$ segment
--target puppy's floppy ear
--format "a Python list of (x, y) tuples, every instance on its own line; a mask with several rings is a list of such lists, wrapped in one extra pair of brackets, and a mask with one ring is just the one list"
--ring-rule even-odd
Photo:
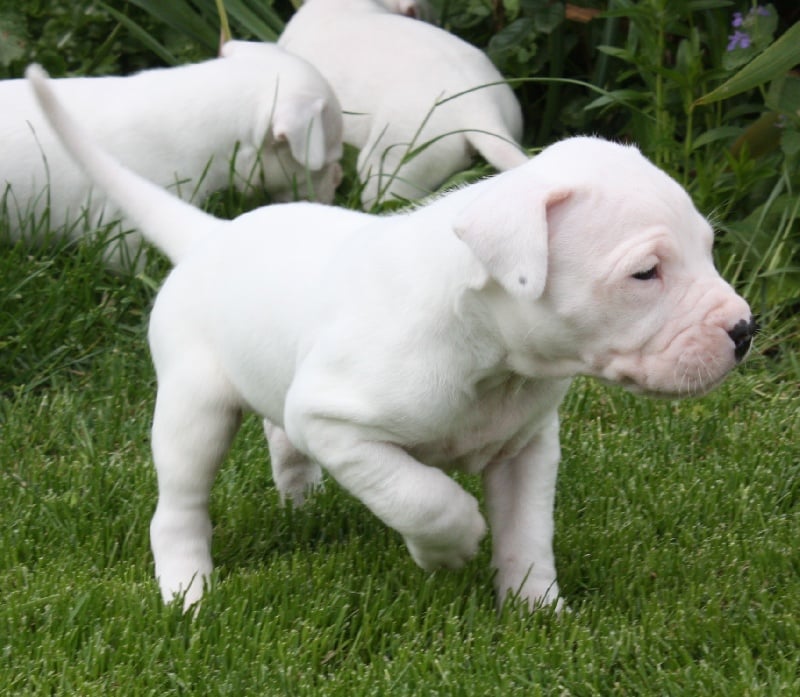
[(464, 241), (491, 276), (512, 295), (534, 300), (543, 294), (547, 278), (549, 235), (549, 213), (552, 206), (568, 198), (572, 194), (568, 188), (548, 185), (513, 170), (507, 174), (498, 176), (494, 182), (462, 211), (454, 221), (454, 231), (459, 238)]
[(273, 135), (277, 141), (287, 141), (294, 159), (299, 163), (306, 166), (312, 171), (319, 171), (325, 164), (326, 152), (323, 113), (326, 101), (320, 97), (279, 97), (272, 118)]

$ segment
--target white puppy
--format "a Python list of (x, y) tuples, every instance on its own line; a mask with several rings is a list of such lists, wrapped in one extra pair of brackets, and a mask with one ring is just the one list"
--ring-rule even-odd
[[(331, 83), (345, 112), (344, 141), (360, 149), (357, 169), (364, 185), (362, 200), (365, 206), (396, 196), (411, 200), (426, 196), (452, 174), (467, 167), (475, 151), (500, 171), (525, 163), (527, 157), (516, 143), (522, 136), (522, 111), (510, 87), (502, 83), (502, 76), (483, 52), (440, 28), (396, 14), (372, 0), (308, 0), (291, 19), (279, 39), (279, 45), (313, 63)], [(391, 0), (397, 10), (397, 0)]]
[(275, 481), (283, 496), (299, 502), (320, 477), (320, 466), (403, 538), (414, 560), (423, 568), (458, 567), (475, 554), (486, 527), (476, 500), (445, 473), (453, 469), (483, 474), (499, 597), (516, 592), (532, 606), (559, 601), (552, 542), (554, 497), (559, 450), (557, 407), (575, 374), (592, 375), (642, 393), (675, 397), (698, 395), (717, 385), (748, 351), (754, 329), (749, 307), (714, 270), (711, 251), (713, 232), (682, 188), (631, 148), (592, 138), (574, 138), (552, 146), (524, 166), (446, 195), (412, 212), (383, 217), (307, 203), (268, 206), (227, 222), (210, 217), (121, 167), (92, 143), (59, 107), (39, 70), (28, 70), (48, 114), (78, 160), (176, 265), (157, 297), (151, 318), (150, 342), (159, 384), (152, 433), (160, 496), (150, 530), (157, 575), (165, 601), (182, 592), (186, 606), (198, 600), (212, 569), (208, 492), (245, 411), (255, 411), (266, 419)]
[[(53, 88), (102, 146), (136, 172), (164, 187), (172, 185), (183, 199), (201, 200), (232, 182), (241, 190), (264, 187), (278, 200), (310, 196), (329, 203), (341, 178), (342, 127), (341, 108), (329, 85), (311, 65), (274, 45), (230, 42), (223, 49), (223, 58), (181, 67), (149, 70), (130, 77), (73, 78), (54, 81)], [(70, 159), (45, 121), (25, 79), (0, 82), (0, 142), (4, 151), (0, 166), (0, 201), (8, 216), (12, 237), (36, 235), (37, 229), (54, 230), (75, 237), (119, 216)], [(110, 265), (120, 267), (139, 247), (139, 236), (127, 236), (124, 244), (108, 251)]]

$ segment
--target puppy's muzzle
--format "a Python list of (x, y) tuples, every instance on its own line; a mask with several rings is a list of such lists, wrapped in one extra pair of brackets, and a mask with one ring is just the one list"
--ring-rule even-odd
[(748, 352), (751, 346), (753, 338), (758, 329), (758, 325), (755, 319), (751, 316), (748, 320), (743, 319), (738, 322), (728, 333), (734, 344), (734, 352), (736, 361), (741, 362)]

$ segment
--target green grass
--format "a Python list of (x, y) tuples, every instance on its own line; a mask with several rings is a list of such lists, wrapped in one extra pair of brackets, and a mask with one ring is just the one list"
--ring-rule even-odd
[[(12, 695), (205, 694), (256, 695), (792, 695), (800, 693), (800, 566), (797, 552), (800, 445), (799, 373), (784, 353), (780, 361), (757, 355), (712, 396), (682, 403), (647, 401), (584, 379), (577, 382), (563, 408), (563, 464), (558, 488), (556, 549), (560, 582), (572, 612), (558, 616), (508, 607), (498, 616), (491, 587), (489, 541), (463, 571), (425, 574), (412, 563), (399, 538), (332, 483), (302, 511), (280, 508), (258, 422), (249, 418), (213, 490), (215, 585), (195, 619), (162, 605), (153, 576), (147, 530), (157, 494), (147, 438), (155, 386), (145, 341), (147, 312), (164, 263), (149, 263), (147, 281), (100, 272), (98, 243), (90, 245), (41, 253), (5, 245), (0, 263), (0, 589), (0, 693)], [(463, 477), (464, 485), (477, 493), (478, 480)]]

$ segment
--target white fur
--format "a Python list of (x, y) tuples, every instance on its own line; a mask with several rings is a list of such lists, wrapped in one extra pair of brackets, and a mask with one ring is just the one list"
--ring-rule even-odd
[[(223, 48), (223, 58), (175, 68), (150, 70), (128, 77), (74, 78), (53, 81), (53, 89), (102, 146), (137, 173), (196, 202), (231, 183), (231, 164), (236, 150), (234, 184), (242, 190), (264, 186), (278, 200), (292, 200), (295, 186), (300, 196), (312, 196), (329, 203), (341, 176), (342, 127), (340, 107), (328, 84), (311, 65), (274, 45), (230, 42)], [(74, 238), (120, 216), (72, 162), (41, 114), (26, 80), (0, 81), (0, 142), (4, 151), (0, 166), (0, 201), (5, 198), (13, 238), (56, 230)], [(117, 268), (136, 253), (141, 239), (135, 235), (125, 237), (125, 244), (109, 251), (109, 263)]]
[[(411, 212), (382, 217), (305, 202), (268, 206), (230, 221), (215, 220), (129, 172), (99, 150), (60, 110), (39, 71), (28, 72), (55, 126), (87, 170), (177, 264), (157, 297), (150, 323), (150, 343), (159, 383), (152, 435), (160, 495), (150, 534), (163, 599), (183, 592), (186, 607), (199, 599), (211, 570), (208, 494), (244, 411), (254, 411), (265, 419), (275, 481), (283, 496), (300, 504), (320, 478), (320, 466), (403, 538), (414, 560), (424, 569), (460, 566), (475, 554), (486, 527), (476, 500), (445, 473), (453, 469), (483, 474), (499, 599), (516, 592), (531, 605), (560, 602), (552, 547), (554, 498), (559, 449), (557, 408), (575, 374), (594, 375), (646, 393), (673, 396), (697, 395), (719, 383), (738, 361), (730, 330), (747, 325), (738, 349), (740, 360), (751, 339), (750, 308), (717, 274), (711, 256), (712, 231), (682, 188), (631, 148), (588, 137), (561, 141), (521, 167), (453, 192)], [(656, 267), (649, 281), (633, 277)]]
[[(474, 153), (478, 153), (500, 171), (525, 163), (527, 157), (517, 144), (522, 134), (522, 111), (510, 87), (499, 83), (504, 79), (483, 52), (440, 28), (404, 17), (371, 0), (309, 0), (294, 14), (278, 41), (280, 45), (317, 66), (336, 91), (345, 113), (344, 141), (360, 149), (358, 169), (365, 188), (361, 197), (365, 206), (397, 196), (414, 201), (428, 194), (452, 174), (468, 166)], [(431, 141), (431, 145), (403, 163), (410, 151)], [(442, 99), (465, 93), (441, 104)]]

